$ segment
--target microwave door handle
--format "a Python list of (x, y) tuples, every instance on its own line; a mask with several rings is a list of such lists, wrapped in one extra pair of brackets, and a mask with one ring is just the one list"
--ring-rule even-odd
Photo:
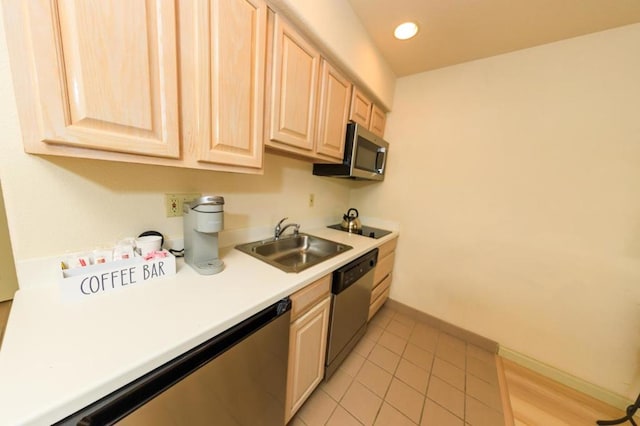
[(377, 151), (376, 158), (376, 162), (375, 166), (378, 173), (382, 173), (384, 170), (386, 159), (386, 148), (382, 147), (379, 147)]

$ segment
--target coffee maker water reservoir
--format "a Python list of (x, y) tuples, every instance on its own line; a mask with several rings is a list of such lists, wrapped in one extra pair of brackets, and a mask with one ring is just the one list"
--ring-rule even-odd
[(183, 206), (184, 244), (184, 261), (197, 272), (203, 275), (211, 275), (221, 272), (224, 268), (224, 263), (219, 257), (218, 232), (223, 230), (223, 212), (224, 198), (220, 196), (203, 196)]

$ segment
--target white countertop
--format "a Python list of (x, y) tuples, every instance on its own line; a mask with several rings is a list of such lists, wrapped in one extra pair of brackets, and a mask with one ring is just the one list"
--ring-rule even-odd
[(259, 260), (232, 248), (223, 249), (220, 256), (225, 263), (225, 270), (217, 275), (201, 276), (182, 261), (178, 261), (176, 275), (98, 296), (92, 300), (66, 301), (62, 299), (57, 282), (21, 288), (15, 295), (0, 354), (0, 425), (47, 424), (60, 420), (223, 331), (372, 249), (397, 236), (397, 231), (378, 240), (325, 228), (319, 228), (305, 233), (350, 245), (353, 249), (299, 273), (286, 273)]

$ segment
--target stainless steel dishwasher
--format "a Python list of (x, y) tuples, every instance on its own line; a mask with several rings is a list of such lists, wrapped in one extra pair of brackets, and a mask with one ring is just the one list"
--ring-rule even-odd
[(57, 424), (72, 425), (163, 425), (284, 426), (286, 382), (291, 301), (287, 298), (269, 307), (100, 400), (68, 417)]
[(330, 378), (355, 346), (366, 330), (373, 280), (374, 269), (377, 263), (378, 250), (377, 248), (364, 255), (335, 271), (332, 277), (332, 303), (327, 350), (325, 376), (325, 381)]

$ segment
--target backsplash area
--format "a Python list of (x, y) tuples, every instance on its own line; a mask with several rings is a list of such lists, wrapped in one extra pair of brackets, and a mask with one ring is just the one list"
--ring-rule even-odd
[[(182, 239), (182, 217), (167, 218), (165, 214), (164, 193), (191, 192), (220, 195), (226, 199), (224, 231), (252, 228), (272, 227), (284, 216), (306, 228), (324, 218), (338, 219), (348, 206), (350, 182), (312, 176), (311, 163), (265, 154), (265, 175), (246, 175), (175, 168), (66, 158), (45, 159), (22, 154), (16, 161), (31, 163), (30, 168), (43, 177), (37, 184), (31, 180), (24, 184), (32, 190), (17, 193), (7, 192), (14, 210), (7, 208), (14, 234), (16, 261), (58, 255), (68, 251), (89, 250), (102, 245), (112, 245), (120, 238), (137, 235), (145, 230), (158, 230), (169, 240)], [(44, 206), (57, 206), (47, 210), (46, 220), (40, 220), (29, 213), (40, 210)], [(314, 207), (309, 206), (309, 194), (314, 194)], [(27, 195), (36, 191), (38, 197)], [(15, 176), (9, 175), (6, 180), (11, 180)]]
[[(313, 176), (311, 163), (266, 153), (264, 157), (264, 175), (249, 175), (81, 159), (29, 155), (24, 153), (22, 128), (18, 119), (16, 101), (10, 69), (4, 26), (0, 22), (0, 122), (3, 150), (0, 160), (0, 179), (3, 185), (7, 216), (16, 264), (29, 259), (60, 255), (69, 252), (113, 245), (117, 240), (152, 229), (161, 232), (169, 239), (182, 239), (182, 218), (166, 218), (164, 193), (195, 192), (220, 195), (225, 198), (225, 231), (274, 226), (283, 216), (306, 227), (313, 219), (331, 217), (335, 220), (341, 217), (348, 205), (351, 182)], [(314, 195), (314, 207), (309, 206), (310, 193)]]

